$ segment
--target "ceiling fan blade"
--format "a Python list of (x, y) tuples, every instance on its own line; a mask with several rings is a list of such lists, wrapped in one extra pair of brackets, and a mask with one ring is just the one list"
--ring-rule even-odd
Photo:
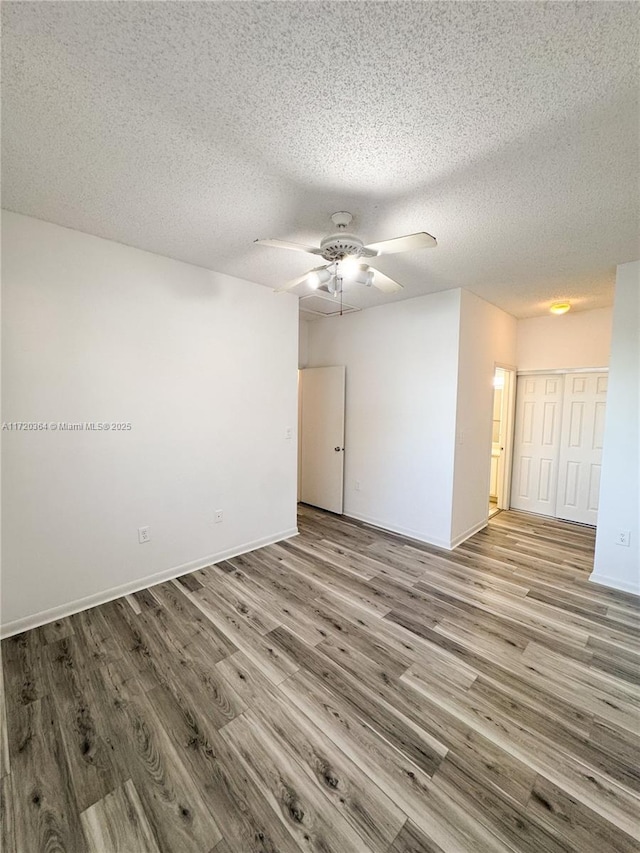
[(391, 293), (398, 292), (403, 289), (402, 285), (387, 276), (383, 273), (373, 267), (371, 267), (374, 271), (373, 286), (382, 292), (387, 293)]
[(426, 232), (418, 232), (418, 233), (367, 245), (365, 249), (375, 251), (377, 255), (397, 253), (435, 247), (437, 243), (436, 239)]
[(301, 244), (270, 238), (266, 239), (258, 239), (253, 242), (258, 244), (272, 247), (288, 249), (313, 254), (322, 254), (322, 250), (320, 248), (305, 246)]
[(303, 275), (289, 281), (275, 290), (276, 293), (280, 293), (285, 292), (304, 282), (308, 278), (309, 273), (308, 272)]
[(289, 281), (275, 290), (276, 293), (286, 292), (307, 280), (312, 273), (316, 273), (327, 268), (322, 266), (321, 266), (308, 271), (302, 275), (294, 279)]

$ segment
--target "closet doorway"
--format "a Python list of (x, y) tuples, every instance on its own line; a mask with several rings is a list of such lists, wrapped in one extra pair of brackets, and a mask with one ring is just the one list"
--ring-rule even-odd
[(518, 376), (518, 383), (512, 493), (512, 508), (595, 526), (597, 519), (608, 373), (604, 370), (564, 371)]

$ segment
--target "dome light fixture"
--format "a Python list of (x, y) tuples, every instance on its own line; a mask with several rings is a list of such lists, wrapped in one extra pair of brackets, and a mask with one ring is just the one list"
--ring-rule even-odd
[(571, 307), (571, 303), (568, 301), (559, 301), (551, 304), (549, 309), (552, 314), (561, 315), (567, 313)]

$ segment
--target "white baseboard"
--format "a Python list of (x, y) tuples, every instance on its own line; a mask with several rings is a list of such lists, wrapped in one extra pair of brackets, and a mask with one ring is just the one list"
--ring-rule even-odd
[(605, 586), (621, 591), (635, 594), (640, 596), (640, 582), (635, 584), (626, 582), (614, 577), (603, 575), (598, 575), (592, 574), (589, 579), (590, 582)]
[(66, 617), (78, 612), (100, 605), (121, 597), (147, 588), (222, 561), (298, 535), (298, 529), (296, 527), (289, 530), (244, 544), (240, 546), (138, 579), (34, 614), (14, 620), (3, 625), (0, 631), (0, 638), (5, 638)]
[(453, 538), (451, 541), (450, 549), (452, 550), (472, 536), (476, 533), (488, 526), (488, 520), (484, 519), (471, 527), (461, 534)]
[(436, 537), (427, 538), (424, 534), (411, 529), (393, 525), (383, 521), (355, 513), (345, 514), (345, 517), (353, 518), (375, 527), (395, 533), (399, 534), (408, 538), (451, 551), (467, 539), (486, 527), (488, 523), (486, 519), (481, 521), (453, 539), (448, 541), (442, 540)]
[(441, 540), (435, 537), (428, 538), (422, 533), (411, 529), (389, 524), (388, 522), (351, 512), (343, 514), (348, 518), (352, 518), (365, 523), (374, 527), (401, 535), (411, 539), (448, 550), (451, 550), (452, 547), (449, 541)]

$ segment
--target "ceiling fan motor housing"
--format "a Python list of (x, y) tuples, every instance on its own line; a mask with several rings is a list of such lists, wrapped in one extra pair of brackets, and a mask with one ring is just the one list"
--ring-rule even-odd
[(362, 240), (355, 235), (342, 231), (325, 237), (321, 242), (320, 247), (322, 251), (322, 257), (329, 261), (343, 260), (346, 256), (357, 257), (361, 255), (364, 245)]

